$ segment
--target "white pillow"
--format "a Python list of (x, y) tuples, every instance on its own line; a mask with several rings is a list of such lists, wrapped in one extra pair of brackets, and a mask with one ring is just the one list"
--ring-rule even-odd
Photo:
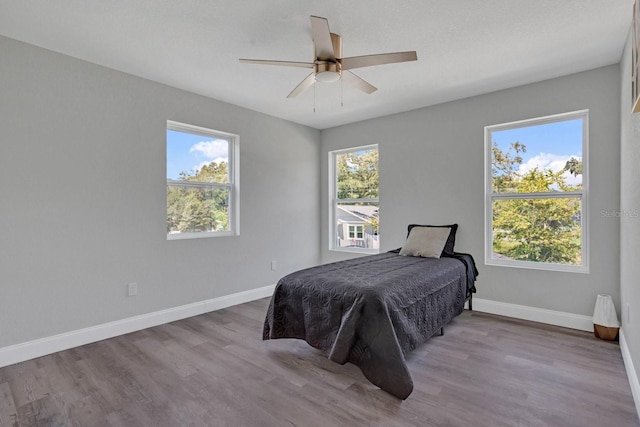
[(412, 228), (405, 244), (402, 248), (399, 254), (405, 256), (413, 256), (439, 258), (443, 250), (449, 236), (451, 230), (447, 227), (415, 227)]

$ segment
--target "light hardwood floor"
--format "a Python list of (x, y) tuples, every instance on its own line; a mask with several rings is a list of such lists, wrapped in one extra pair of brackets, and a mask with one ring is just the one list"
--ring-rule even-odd
[(406, 401), (400, 401), (369, 383), (354, 365), (337, 365), (301, 340), (262, 341), (261, 332), (268, 299), (264, 299), (72, 349), (0, 369), (0, 425), (91, 426), (471, 426), (577, 426), (612, 427), (640, 426), (618, 345), (596, 339), (593, 334), (467, 311), (445, 328), (445, 336), (435, 336), (407, 357), (416, 388)]

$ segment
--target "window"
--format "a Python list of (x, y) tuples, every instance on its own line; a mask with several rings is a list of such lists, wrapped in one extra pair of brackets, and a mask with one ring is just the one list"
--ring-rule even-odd
[(360, 225), (356, 226), (349, 226), (349, 238), (352, 239), (358, 238), (359, 239), (363, 239), (364, 237), (364, 227)]
[(485, 208), (485, 264), (565, 271), (588, 272), (587, 217), (587, 184), (588, 110), (529, 120), (485, 127)]
[(201, 237), (239, 235), (238, 218), (238, 136), (199, 127), (168, 121), (166, 138), (167, 148), (167, 236), (169, 240)]
[(330, 249), (336, 250), (377, 253), (379, 249), (379, 202), (378, 189), (379, 185), (378, 162), (378, 145), (373, 145), (351, 149), (329, 152), (330, 188)]

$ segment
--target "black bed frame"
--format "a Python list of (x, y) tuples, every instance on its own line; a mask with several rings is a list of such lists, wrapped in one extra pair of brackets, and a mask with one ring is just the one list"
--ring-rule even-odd
[[(467, 290), (467, 296), (465, 300), (466, 301), (468, 301), (468, 310), (471, 311), (473, 310), (472, 305), (472, 297), (473, 293), (469, 290)], [(440, 332), (440, 336), (443, 336), (444, 334), (444, 326), (442, 326)]]

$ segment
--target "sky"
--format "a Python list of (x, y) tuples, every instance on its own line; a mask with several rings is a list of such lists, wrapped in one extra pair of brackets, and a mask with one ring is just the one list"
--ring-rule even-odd
[(223, 139), (215, 139), (209, 136), (203, 136), (170, 130), (167, 130), (167, 179), (179, 179), (180, 172), (187, 172), (193, 175), (202, 168), (203, 165), (211, 163), (213, 161), (219, 162), (223, 161), (228, 162), (228, 141)]
[[(519, 172), (525, 172), (537, 166), (540, 169), (550, 168), (556, 171), (561, 170), (572, 156), (582, 160), (582, 118), (564, 121), (492, 132), (492, 138), (503, 151), (507, 151), (509, 146), (513, 142), (518, 141), (526, 146), (528, 152), (521, 154), (523, 161)], [(167, 130), (167, 179), (178, 179), (180, 172), (196, 173), (204, 165), (214, 161), (219, 162), (228, 160), (228, 141), (199, 135)], [(574, 185), (581, 183), (581, 176), (576, 177), (565, 171), (566, 182)]]
[[(544, 169), (561, 170), (572, 156), (582, 160), (582, 132), (583, 118), (564, 121), (492, 132), (492, 138), (503, 152), (507, 152), (509, 145), (513, 142), (518, 141), (526, 146), (527, 152), (521, 154), (523, 161), (518, 172), (525, 172), (537, 166), (539, 170)], [(564, 175), (568, 184), (576, 185), (582, 183), (582, 175), (575, 177), (567, 171)]]

